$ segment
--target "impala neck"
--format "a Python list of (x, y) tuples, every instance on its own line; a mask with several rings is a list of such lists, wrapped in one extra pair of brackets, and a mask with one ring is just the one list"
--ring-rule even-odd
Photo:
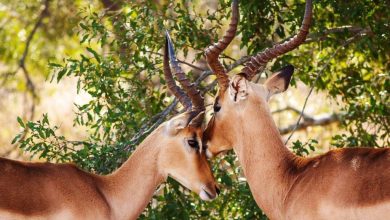
[(285, 146), (268, 108), (258, 106), (266, 106), (266, 103), (256, 103), (256, 111), (242, 117), (241, 123), (237, 123), (242, 127), (237, 127), (237, 132), (236, 143), (232, 144), (239, 159), (253, 195), (257, 203), (267, 214), (270, 219), (281, 219), (281, 214), (283, 201), (287, 193), (293, 177), (292, 178), (288, 171), (290, 165), (297, 157), (292, 153)]
[(158, 156), (160, 148), (159, 142), (158, 144), (160, 127), (157, 129), (142, 142), (132, 154), (130, 158), (116, 171), (112, 174), (105, 177), (105, 182), (103, 191), (114, 213), (112, 213), (115, 219), (136, 219), (142, 212), (150, 201), (157, 186), (167, 178), (157, 170)]

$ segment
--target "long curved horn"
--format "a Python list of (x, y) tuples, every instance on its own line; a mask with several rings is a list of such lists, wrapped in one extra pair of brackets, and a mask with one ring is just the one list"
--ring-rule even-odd
[(267, 63), (271, 60), (298, 47), (298, 46), (304, 42), (308, 33), (312, 18), (312, 0), (306, 0), (305, 13), (301, 27), (299, 33), (289, 40), (283, 43), (276, 44), (272, 48), (268, 48), (262, 52), (254, 56), (252, 56), (250, 60), (241, 71), (239, 74), (245, 76), (246, 80), (251, 80), (256, 73), (262, 68), (264, 68)]
[(170, 68), (169, 61), (168, 43), (168, 39), (166, 39), (165, 42), (164, 55), (163, 66), (164, 66), (163, 70), (165, 78), (168, 88), (174, 95), (174, 96), (178, 98), (179, 102), (183, 104), (184, 107), (187, 111), (191, 109), (192, 105), (190, 98), (187, 96), (181, 88), (177, 86), (175, 82)]
[(192, 111), (199, 112), (204, 111), (205, 109), (204, 103), (204, 99), (201, 95), (199, 89), (198, 91), (194, 84), (189, 81), (186, 77), (184, 71), (182, 70), (178, 61), (176, 58), (174, 48), (170, 37), (168, 32), (166, 32), (166, 38), (170, 62), (174, 70), (174, 72), (178, 80), (187, 94), (191, 100), (192, 104)]
[(219, 55), (224, 51), (231, 42), (236, 35), (237, 27), (239, 21), (239, 17), (238, 0), (233, 0), (232, 7), (232, 16), (231, 21), (229, 25), (229, 29), (225, 33), (222, 39), (216, 43), (208, 47), (205, 52), (207, 62), (213, 73), (217, 76), (217, 80), (221, 90), (228, 88), (229, 79), (223, 66), (218, 59)]

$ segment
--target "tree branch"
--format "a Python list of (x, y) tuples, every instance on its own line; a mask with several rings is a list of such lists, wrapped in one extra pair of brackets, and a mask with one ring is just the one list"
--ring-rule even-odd
[(34, 26), (27, 38), (25, 48), (23, 52), (22, 56), (19, 62), (19, 68), (21, 68), (25, 78), (27, 87), (31, 93), (34, 99), (37, 97), (35, 90), (35, 86), (26, 67), (26, 66), (25, 62), (28, 54), (30, 45), (33, 38), (38, 28), (41, 26), (43, 18), (47, 16), (49, 11), (48, 12), (49, 6), (49, 0), (45, 0), (44, 5), (44, 7), (39, 16), (37, 21)]
[[(179, 63), (185, 64), (186, 65), (192, 68), (196, 69), (200, 71), (205, 71), (207, 70), (195, 65), (182, 60), (177, 59)], [(164, 55), (158, 52), (148, 51), (144, 51), (148, 53), (157, 55), (163, 57)]]
[(310, 117), (310, 120), (305, 120), (301, 123), (297, 124), (299, 125), (293, 124), (284, 128), (280, 128), (279, 130), (281, 135), (287, 134), (291, 132), (294, 132), (298, 130), (303, 130), (309, 127), (316, 126), (321, 126), (328, 125), (332, 123), (339, 122), (340, 120), (340, 115), (334, 114), (329, 115), (315, 118)]
[(313, 42), (322, 41), (326, 40), (330, 34), (341, 33), (349, 32), (350, 33), (362, 35), (372, 35), (373, 33), (371, 29), (369, 27), (365, 28), (357, 26), (346, 25), (346, 26), (337, 27), (333, 28), (327, 29), (321, 32), (309, 34), (309, 35), (305, 41), (304, 43), (309, 43)]
[[(300, 110), (291, 106), (287, 106), (287, 107), (280, 109), (277, 110), (272, 112), (272, 114), (281, 113), (287, 111), (292, 111), (298, 114), (302, 113), (301, 112)], [(302, 114), (303, 119), (307, 121), (311, 120), (315, 120), (312, 117), (305, 114)]]

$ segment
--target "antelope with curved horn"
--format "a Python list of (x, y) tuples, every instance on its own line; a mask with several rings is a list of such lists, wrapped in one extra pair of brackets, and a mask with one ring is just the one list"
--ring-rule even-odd
[(184, 106), (187, 111), (162, 124), (140, 144), (127, 161), (116, 171), (112, 174), (105, 176), (94, 175), (81, 170), (70, 164), (30, 163), (16, 161), (0, 158), (0, 219), (131, 219), (136, 219), (146, 206), (152, 197), (156, 187), (170, 176), (191, 190), (199, 194), (200, 198), (204, 200), (211, 200), (216, 197), (218, 190), (205, 155), (205, 150), (201, 141), (204, 112), (203, 99), (193, 85), (189, 85), (189, 81), (179, 71), (176, 59), (171, 55), (171, 63), (175, 68), (181, 84), (186, 89), (187, 94), (182, 91), (175, 83), (171, 75), (168, 56), (168, 46), (172, 49), (168, 36), (165, 47), (164, 64), (164, 71), (167, 81), (168, 87)]
[(289, 65), (273, 75), (262, 85), (250, 82), (253, 76), (271, 60), (298, 47), (306, 38), (312, 17), (312, 0), (307, 0), (305, 12), (302, 25), (298, 34), (285, 43), (278, 44), (252, 57), (240, 73), (229, 79), (222, 65), (218, 60), (219, 54), (226, 48), (233, 38), (237, 28), (238, 18), (238, 0), (233, 2), (233, 14), (230, 27), (222, 40), (210, 47), (205, 52), (209, 66), (217, 77), (220, 90), (215, 100), (214, 107), (214, 113), (204, 133), (204, 141), (207, 142), (209, 152), (214, 155), (227, 150), (233, 149), (237, 155), (254, 197), (257, 203), (270, 219), (387, 219), (390, 211), (390, 149), (351, 148), (332, 150), (322, 155), (310, 158), (299, 157), (290, 152), (284, 144), (276, 125), (272, 118), (267, 101), (275, 94), (285, 91), (289, 84), (294, 68)]

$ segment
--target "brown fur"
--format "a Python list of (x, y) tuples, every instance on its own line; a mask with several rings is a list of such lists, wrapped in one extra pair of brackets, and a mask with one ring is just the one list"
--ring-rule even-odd
[(215, 154), (233, 148), (237, 155), (256, 202), (271, 219), (387, 219), (390, 211), (390, 149), (352, 148), (334, 150), (319, 156), (311, 158), (298, 157), (289, 151), (285, 146), (271, 115), (267, 102), (269, 96), (284, 90), (286, 82), (282, 83), (283, 77), (276, 76), (267, 81), (264, 86), (247, 82), (246, 89), (245, 84), (234, 78), (231, 83), (241, 83), (240, 87), (236, 85), (228, 87), (230, 90), (243, 89), (247, 94), (241, 99), (229, 94), (240, 94), (240, 90), (232, 92), (227, 91), (219, 94), (219, 105), (222, 109), (214, 115), (207, 128), (204, 136), (211, 154)]
[(216, 185), (203, 150), (197, 151), (186, 145), (186, 139), (195, 137), (199, 139), (202, 132), (201, 128), (181, 127), (188, 122), (188, 114), (183, 114), (163, 124), (150, 135), (145, 140), (122, 166), (112, 174), (105, 176), (100, 176), (88, 173), (70, 164), (33, 163), (21, 162), (0, 158), (0, 219), (127, 219), (136, 219), (149, 202), (157, 186), (166, 179), (168, 174), (194, 192), (209, 196), (212, 200), (216, 195)]
[[(36, 217), (55, 215), (58, 211), (64, 208), (72, 209), (76, 212), (85, 214), (89, 212), (99, 212), (109, 214), (109, 207), (104, 196), (99, 192), (100, 181), (99, 177), (85, 172), (70, 164), (31, 163), (27, 163), (0, 158), (0, 214), (4, 211), (18, 215)], [(86, 207), (99, 207), (99, 210), (94, 211)]]

